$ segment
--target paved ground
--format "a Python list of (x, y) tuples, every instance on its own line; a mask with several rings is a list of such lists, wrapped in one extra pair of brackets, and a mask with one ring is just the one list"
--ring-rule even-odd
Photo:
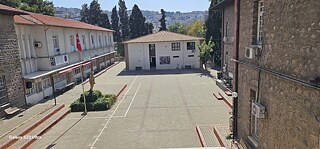
[[(33, 144), (32, 148), (56, 148), (60, 149), (67, 148), (165, 148), (201, 147), (195, 128), (196, 125), (207, 125), (228, 124), (229, 112), (223, 102), (215, 100), (211, 93), (219, 90), (212, 79), (210, 75), (202, 74), (200, 70), (174, 70), (147, 72), (127, 72), (123, 71), (125, 63), (121, 63), (96, 79), (96, 89), (102, 90), (105, 93), (117, 93), (125, 83), (129, 85), (117, 103), (113, 106), (111, 110), (104, 112), (93, 112), (84, 117), (79, 113), (71, 113), (43, 136)], [(78, 86), (72, 90), (57, 98), (60, 103), (70, 104), (81, 92), (81, 86)]]

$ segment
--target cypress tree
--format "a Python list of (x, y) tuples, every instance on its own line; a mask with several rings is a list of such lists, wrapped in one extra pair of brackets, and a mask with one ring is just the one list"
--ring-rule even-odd
[(88, 23), (89, 13), (89, 9), (87, 4), (83, 4), (82, 7), (81, 12), (80, 10), (81, 20), (79, 21), (83, 22)]
[(145, 35), (146, 30), (145, 21), (146, 20), (144, 16), (143, 16), (141, 11), (137, 5), (134, 5), (133, 9), (132, 10), (132, 14), (130, 15), (129, 24), (130, 32), (130, 36), (131, 40), (133, 38), (141, 37), (139, 36)]
[(120, 42), (120, 38), (119, 23), (119, 19), (116, 6), (112, 9), (111, 22), (112, 23), (111, 26), (114, 31), (113, 33), (114, 37), (114, 41), (116, 42)]
[(93, 25), (101, 25), (100, 22), (102, 12), (100, 6), (100, 5), (97, 0), (93, 0), (90, 5), (89, 13), (88, 22), (89, 23)]
[(221, 11), (215, 10), (214, 11), (211, 7), (218, 3), (218, 0), (211, 0), (208, 17), (205, 23), (206, 31), (206, 40), (209, 41), (211, 37), (214, 43), (215, 43), (214, 48), (214, 53), (212, 53), (212, 54), (214, 58), (214, 63), (220, 66), (221, 66), (221, 40), (222, 32), (221, 34), (222, 22), (222, 15)]
[(108, 15), (106, 14), (108, 13), (102, 13), (101, 16), (100, 22), (99, 26), (104, 28), (111, 29), (111, 26)]
[(128, 39), (129, 39), (129, 19), (127, 11), (127, 8), (124, 0), (119, 0), (119, 12), (120, 24), (121, 36), (121, 40), (124, 41)]
[(160, 23), (161, 26), (159, 30), (160, 31), (167, 30), (166, 23), (165, 17), (166, 18), (165, 12), (162, 8), (161, 10), (161, 14), (162, 16), (160, 20), (159, 20), (161, 24)]

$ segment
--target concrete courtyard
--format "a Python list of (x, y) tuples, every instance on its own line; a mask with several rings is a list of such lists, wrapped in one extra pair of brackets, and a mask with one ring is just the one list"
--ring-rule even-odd
[[(123, 61), (96, 79), (96, 84), (95, 89), (98, 89), (105, 93), (116, 93), (127, 83), (127, 87), (119, 98), (117, 102), (110, 110), (103, 112), (91, 112), (86, 116), (81, 116), (81, 113), (71, 113), (51, 129), (31, 146), (33, 148), (49, 148), (66, 149), (75, 148), (80, 149), (97, 148), (121, 148), (125, 149), (132, 148), (176, 148), (201, 147), (198, 135), (195, 129), (197, 125), (223, 125), (228, 124), (229, 116), (229, 110), (224, 103), (215, 99), (212, 95), (213, 92), (218, 92), (219, 90), (211, 76), (203, 74), (201, 70), (176, 70), (154, 71), (147, 72), (143, 71), (134, 71), (132, 72), (124, 71), (125, 65)], [(59, 103), (66, 103), (67, 106), (81, 94), (81, 86), (77, 86), (72, 90), (57, 98)]]

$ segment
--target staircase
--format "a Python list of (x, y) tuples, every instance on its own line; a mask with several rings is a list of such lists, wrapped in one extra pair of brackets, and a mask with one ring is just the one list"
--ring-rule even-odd
[(6, 116), (10, 116), (15, 114), (19, 112), (21, 109), (13, 106), (12, 107), (11, 103), (8, 102), (0, 106), (1, 111), (0, 114), (1, 117)]

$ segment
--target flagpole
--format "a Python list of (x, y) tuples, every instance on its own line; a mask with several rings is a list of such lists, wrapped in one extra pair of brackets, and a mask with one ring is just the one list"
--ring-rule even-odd
[(83, 67), (82, 61), (83, 63), (83, 56), (82, 51), (80, 52), (81, 58), (81, 68), (80, 66), (81, 75), (82, 87), (84, 102), (84, 111), (83, 115), (86, 115), (87, 113), (87, 108), (86, 103), (85, 92), (84, 85), (83, 76), (84, 72)]
[(81, 47), (80, 39), (79, 38), (78, 33), (76, 33), (77, 50), (80, 52), (80, 66), (81, 78), (81, 82), (83, 94), (84, 104), (84, 113), (81, 115), (85, 115), (87, 114), (87, 110), (86, 101), (85, 95), (84, 82), (83, 77), (84, 73), (83, 66), (84, 58), (83, 60), (83, 55), (82, 51), (83, 51)]

